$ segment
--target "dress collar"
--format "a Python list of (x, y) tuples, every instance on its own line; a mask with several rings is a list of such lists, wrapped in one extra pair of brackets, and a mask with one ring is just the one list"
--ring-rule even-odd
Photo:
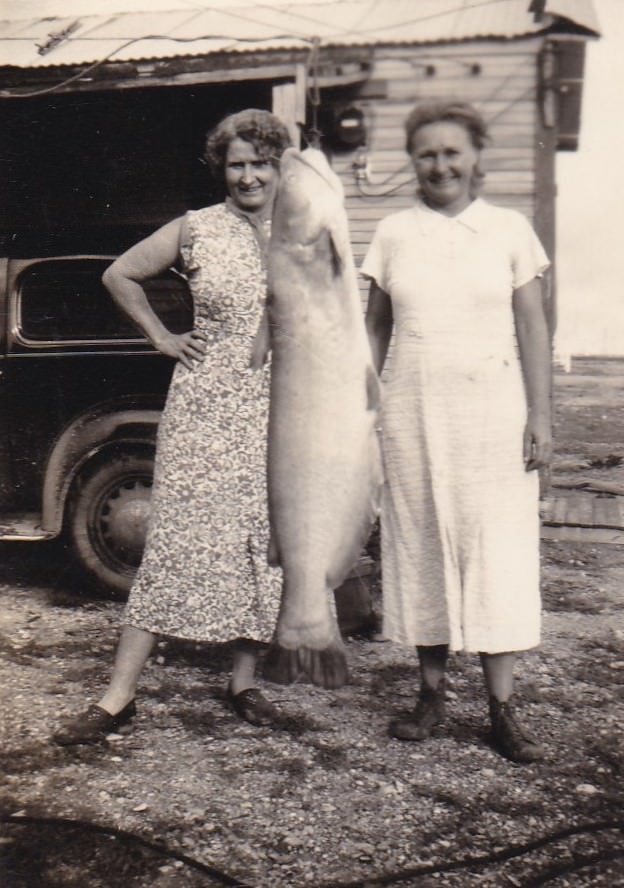
[(271, 208), (265, 209), (255, 213), (250, 213), (243, 210), (228, 196), (226, 196), (225, 203), (229, 210), (239, 219), (246, 220), (250, 225), (259, 249), (262, 266), (266, 268), (270, 236)]
[(226, 206), (238, 217), (247, 220), (255, 229), (261, 223), (265, 223), (271, 221), (272, 208), (272, 204), (256, 212), (248, 212), (240, 208), (232, 199), (228, 194), (225, 199)]
[(450, 217), (430, 208), (419, 198), (415, 207), (419, 226), (423, 235), (428, 235), (444, 224), (459, 224), (476, 233), (482, 229), (484, 221), (484, 211), (487, 204), (479, 197), (473, 200), (462, 212), (455, 216)]

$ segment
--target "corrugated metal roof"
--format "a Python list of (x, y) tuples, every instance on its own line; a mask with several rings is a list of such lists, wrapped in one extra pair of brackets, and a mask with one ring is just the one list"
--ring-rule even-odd
[[(484, 38), (512, 39), (540, 32), (562, 18), (596, 35), (600, 30), (591, 0), (546, 0), (544, 13), (538, 21), (529, 10), (529, 0), (337, 0), (332, 4), (316, 3), (273, 6), (244, 4), (229, 7), (173, 10), (169, 12), (90, 15), (73, 18), (46, 18), (23, 21), (0, 21), (0, 65), (25, 68), (90, 65), (105, 61), (132, 61), (206, 55), (219, 52), (263, 51), (308, 48), (316, 38), (324, 46), (359, 46), (390, 43), (429, 43)], [(48, 47), (44, 54), (39, 47)]]

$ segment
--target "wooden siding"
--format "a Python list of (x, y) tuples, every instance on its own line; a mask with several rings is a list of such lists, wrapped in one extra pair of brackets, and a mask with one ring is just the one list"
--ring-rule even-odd
[(539, 231), (537, 189), (538, 175), (536, 146), (541, 125), (537, 101), (538, 83), (538, 54), (543, 43), (540, 38), (514, 41), (481, 41), (432, 47), (378, 47), (375, 51), (370, 77), (371, 81), (385, 83), (385, 98), (365, 98), (365, 86), (362, 96), (353, 98), (365, 113), (368, 136), (366, 150), (370, 171), (369, 181), (356, 182), (353, 165), (359, 151), (333, 154), (332, 162), (344, 185), (354, 252), (358, 264), (362, 259), (379, 219), (413, 203), (416, 185), (412, 168), (404, 148), (404, 120), (417, 101), (432, 99), (459, 99), (471, 102), (482, 112), (490, 127), (491, 143), (483, 152), (482, 165), (486, 174), (482, 195), (494, 203), (514, 208), (524, 213)]

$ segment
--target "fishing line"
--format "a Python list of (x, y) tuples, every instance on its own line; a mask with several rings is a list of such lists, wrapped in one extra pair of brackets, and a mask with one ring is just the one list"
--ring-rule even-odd
[(318, 69), (319, 65), (319, 56), (320, 38), (313, 37), (311, 46), (306, 66), (307, 74), (306, 80), (309, 80), (311, 75), (311, 86), (306, 86), (306, 94), (311, 107), (311, 126), (304, 136), (307, 146), (320, 149), (322, 134), (318, 125), (318, 113), (321, 102), (320, 93)]

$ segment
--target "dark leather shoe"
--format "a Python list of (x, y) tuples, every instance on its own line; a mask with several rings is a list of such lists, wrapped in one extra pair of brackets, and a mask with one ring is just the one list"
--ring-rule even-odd
[(103, 740), (107, 734), (113, 733), (126, 724), (136, 715), (136, 707), (133, 699), (117, 715), (112, 715), (98, 705), (92, 705), (83, 713), (66, 723), (62, 729), (53, 735), (53, 741), (60, 745), (76, 745), (97, 742)]
[(235, 695), (228, 686), (226, 697), (236, 714), (251, 724), (257, 726), (269, 726), (277, 723), (280, 718), (280, 714), (276, 707), (265, 698), (258, 689), (254, 687), (246, 689)]
[(544, 748), (516, 719), (511, 700), (502, 702), (490, 695), (489, 704), (492, 729), (490, 737), (493, 746), (501, 755), (510, 760), (519, 763), (528, 763), (541, 760), (545, 754)]
[(389, 734), (398, 739), (410, 741), (421, 741), (430, 737), (434, 727), (445, 720), (445, 701), (444, 682), (440, 681), (439, 685), (435, 689), (424, 685), (420, 690), (419, 697), (414, 712), (405, 718), (393, 720), (389, 726)]

